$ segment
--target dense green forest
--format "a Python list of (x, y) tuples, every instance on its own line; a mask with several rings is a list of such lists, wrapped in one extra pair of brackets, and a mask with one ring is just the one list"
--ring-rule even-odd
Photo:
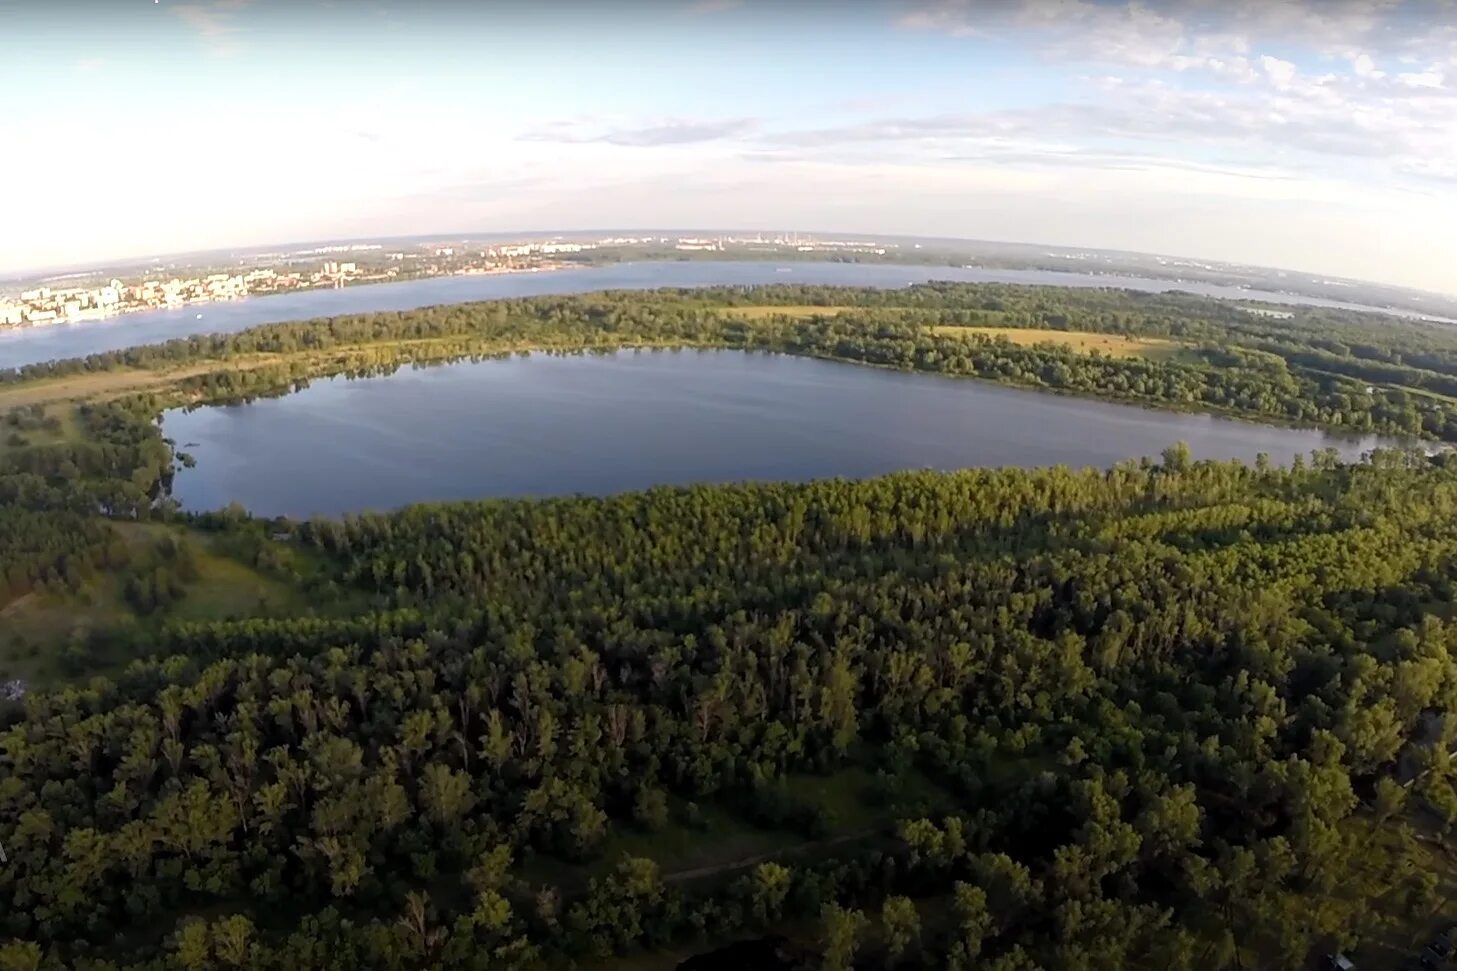
[[(1445, 383), (1457, 374), (1457, 338), (1438, 328), (1347, 312), (1305, 311), (1281, 321), (1197, 297), (931, 284), (898, 291), (787, 287), (554, 297), (277, 325), (8, 372), (0, 396), (155, 374), (145, 387), (15, 406), (3, 417), (23, 440), (0, 448), (0, 606), (25, 595), (64, 598), (106, 576), (134, 613), (156, 619), (71, 644), (73, 677), (0, 707), (0, 969), (585, 968), (620, 956), (631, 968), (745, 937), (791, 937), (791, 963), (835, 969), (1291, 968), (1329, 947), (1389, 948), (1434, 915), (1453, 882), (1439, 852), (1457, 821), (1457, 623), (1452, 620), (1457, 529), (1457, 460), (1384, 450), (1353, 466), (1326, 452), (1289, 466), (1194, 462), (1183, 447), (1110, 469), (907, 473), (867, 481), (655, 489), (620, 497), (437, 504), (335, 520), (257, 522), (240, 509), (184, 516), (166, 496), (178, 458), (153, 421), (162, 407), (278, 393), (316, 376), (537, 349), (566, 352), (638, 345), (744, 347), (967, 375), (1160, 405), (1457, 439)], [(298, 591), (298, 604), (263, 615), (190, 620), (168, 613), (197, 579), (203, 547)], [(1158, 356), (1120, 358), (975, 332), (978, 326), (1114, 334), (1166, 342)], [(138, 548), (139, 523), (168, 537)]]
[[(1346, 897), (1353, 861), (1376, 825), (1407, 832), (1396, 774), (1430, 767), (1417, 790), (1442, 827), (1457, 821), (1446, 755), (1457, 727), (1457, 628), (1447, 623), (1457, 528), (1457, 469), (1392, 452), (1367, 465), (1272, 469), (1193, 463), (1173, 448), (1160, 464), (1093, 471), (910, 473), (871, 481), (658, 490), (610, 499), (457, 504), (298, 525), (294, 543), (329, 557), (336, 582), (367, 590), (375, 607), (358, 618), (175, 625), (157, 639), (159, 656), (109, 678), (31, 696), (0, 739), (0, 820), (9, 862), (0, 872), (7, 968), (44, 956), (86, 967), (530, 967), (813, 919), (852, 937), (861, 913), (921, 924), (917, 904), (947, 900), (897, 956), (907, 967), (1115, 968), (1149, 960), (1184, 967), (1295, 960), (1321, 938), (1359, 935), (1367, 902)], [(855, 769), (881, 822), (824, 858), (726, 869), (703, 881), (667, 880), (649, 851), (592, 868), (628, 832), (696, 827), (711, 842), (719, 813), (823, 843), (848, 807), (808, 803), (799, 787)], [(1423, 879), (1394, 856), (1360, 884), (1422, 906)], [(885, 929), (861, 936), (867, 967), (891, 963)]]
[[(1302, 308), (1289, 320), (1261, 317), (1231, 303), (1187, 295), (969, 284), (929, 284), (895, 290), (800, 286), (615, 293), (508, 300), (262, 326), (238, 334), (202, 336), (0, 372), (0, 387), (112, 371), (216, 364), (179, 381), (197, 401), (281, 390), (306, 377), (533, 348), (573, 349), (635, 345), (725, 346), (800, 353), (887, 366), (949, 373), (1161, 406), (1222, 411), (1257, 418), (1457, 440), (1457, 331), (1375, 314)], [(977, 329), (990, 327), (1115, 334), (1172, 340), (1182, 353), (1156, 358), (1109, 358), (1050, 343), (1024, 347)], [(794, 308), (794, 314), (763, 313), (777, 305)], [(247, 358), (248, 368), (224, 366)], [(747, 318), (736, 307), (760, 311)], [(803, 313), (818, 304), (825, 314)]]

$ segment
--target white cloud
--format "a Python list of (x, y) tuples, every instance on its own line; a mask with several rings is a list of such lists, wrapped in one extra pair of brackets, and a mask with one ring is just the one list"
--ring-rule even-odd
[[(959, 33), (965, 25), (990, 38), (1017, 40), (1059, 64), (1118, 65), (1120, 84), (1106, 85), (1083, 105), (1042, 105), (1023, 123), (1048, 125), (1064, 139), (1093, 143), (1104, 138), (1160, 143), (1175, 158), (1210, 144), (1237, 144), (1244, 159), (1274, 163), (1297, 152), (1316, 157), (1322, 172), (1353, 178), (1434, 180), (1457, 142), (1457, 95), (1446, 79), (1457, 67), (1457, 5), (1450, 0), (1165, 0), (1156, 5), (1136, 0), (918, 0), (901, 20), (902, 27)], [(1379, 57), (1427, 67), (1395, 74), (1381, 70)], [(905, 120), (880, 125), (885, 132), (916, 133), (916, 124)], [(965, 120), (973, 130), (989, 120)]]
[(686, 8), (688, 13), (698, 15), (708, 15), (725, 12), (737, 9), (743, 6), (743, 0), (696, 0)]
[(1261, 55), (1260, 63), (1266, 75), (1278, 89), (1284, 90), (1289, 88), (1297, 73), (1296, 65), (1292, 62), (1268, 55)]
[[(1452, 24), (1454, 5), (1448, 0), (1051, 0), (904, 0), (899, 24), (905, 28), (987, 36), (1030, 35), (1052, 51), (1100, 61), (1150, 67), (1226, 66), (1234, 58), (1249, 57), (1271, 42), (1329, 57), (1349, 56), (1352, 50), (1362, 51), (1373, 69), (1375, 55), (1387, 50), (1398, 58), (1424, 51), (1457, 59), (1457, 25)], [(1399, 13), (1412, 19), (1419, 29), (1392, 29), (1391, 18)]]
[[(1355, 196), (1341, 183), (1325, 180), (1252, 180), (1235, 173), (1154, 166), (1031, 168), (984, 160), (932, 165), (923, 158), (850, 164), (819, 160), (792, 160), (773, 165), (726, 162), (712, 166), (672, 163), (644, 171), (577, 180), (563, 192), (533, 189), (452, 212), (461, 225), (510, 228), (566, 224), (596, 229), (640, 224), (642, 211), (651, 211), (665, 225), (755, 229), (770, 225), (799, 226), (826, 231), (939, 235), (1166, 252), (1434, 287), (1447, 279), (1447, 257), (1428, 242), (1457, 216), (1457, 200), (1450, 196), (1435, 200), (1379, 189)], [(663, 193), (665, 183), (680, 191)]]
[[(188, 153), (117, 152), (103, 174), (56, 155), (15, 156), (14, 183), (65, 187), (19, 198), (6, 217), (19, 228), (0, 262), (72, 259), (81, 246), (106, 254), (348, 234), (552, 226), (783, 225), (879, 232), (935, 233), (1131, 248), (1289, 265), (1449, 288), (1454, 248), (1440, 241), (1457, 208), (1457, 2), (1442, 0), (1271, 0), (897, 0), (901, 30), (967, 38), (935, 46), (924, 79), (916, 76), (921, 37), (886, 36), (885, 69), (830, 61), (841, 52), (825, 40), (825, 78), (766, 70), (757, 39), (718, 29), (729, 20), (693, 19), (740, 6), (730, 0), (663, 0), (674, 29), (700, 37), (688, 68), (661, 69), (658, 35), (621, 37), (649, 85), (638, 79), (571, 82), (562, 44), (523, 45), (495, 75), (491, 58), (456, 67), (439, 51), (441, 70), (300, 99), (294, 93), (322, 82), (316, 68), (270, 59), (266, 70), (292, 74), (289, 94), (269, 98), (219, 80), (214, 90), (235, 93), (225, 114), (158, 107), (168, 126), (188, 129)], [(243, 9), (244, 0), (182, 0), (172, 10), (205, 50), (241, 53), (228, 76), (263, 69), (266, 3)], [(73, 136), (75, 111), (36, 112), (23, 128), (28, 142), (47, 145)], [(126, 146), (148, 136), (119, 113), (95, 112), (87, 127), (100, 143)], [(190, 203), (157, 208), (153, 199), (208, 199), (205, 220)], [(108, 84), (129, 66), (120, 56), (104, 68)], [(991, 64), (973, 57), (985, 44), (999, 50)], [(357, 77), (389, 66), (357, 60)], [(825, 3), (825, 25), (841, 23)]]
[(694, 119), (671, 118), (647, 122), (605, 124), (584, 119), (549, 122), (520, 135), (523, 141), (555, 142), (577, 144), (596, 142), (629, 147), (649, 147), (693, 144), (720, 140), (746, 134), (756, 127), (757, 121), (745, 118), (715, 119)]
[(237, 52), (241, 48), (238, 38), (239, 28), (234, 16), (250, 4), (253, 0), (207, 0), (203, 2), (183, 3), (167, 8), (196, 32), (214, 54), (229, 55)]
[(1444, 87), (1445, 75), (1439, 70), (1430, 69), (1426, 71), (1413, 73), (1401, 73), (1397, 75), (1398, 82), (1408, 87), (1415, 88), (1424, 88), (1439, 89)]
[(1377, 68), (1374, 60), (1368, 53), (1359, 52), (1352, 59), (1352, 69), (1357, 76), (1364, 79), (1379, 80), (1385, 77), (1385, 72)]

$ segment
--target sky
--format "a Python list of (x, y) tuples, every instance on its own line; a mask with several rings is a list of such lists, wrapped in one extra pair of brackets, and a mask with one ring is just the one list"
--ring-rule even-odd
[(1457, 293), (1457, 0), (312, 0), (0, 0), (0, 144), (0, 272), (208, 248), (368, 236), (652, 227), (764, 229), (944, 236), (1135, 250), (1290, 268)]

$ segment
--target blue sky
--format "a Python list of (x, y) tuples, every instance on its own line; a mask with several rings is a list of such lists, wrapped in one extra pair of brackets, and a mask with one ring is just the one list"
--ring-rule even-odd
[(1457, 153), (1457, 6), (1450, 0), (855, 0), (623, 0), (466, 3), (462, 0), (97, 0), (79, 17), (76, 4), (0, 0), (8, 53), (0, 67), (0, 118), (15, 145), (0, 192), (0, 271), (205, 247), (354, 235), (650, 226), (775, 228), (926, 234), (1136, 249), (1283, 266), (1456, 291)]

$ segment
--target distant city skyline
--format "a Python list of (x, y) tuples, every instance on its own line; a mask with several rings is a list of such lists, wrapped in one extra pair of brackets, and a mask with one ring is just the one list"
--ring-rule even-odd
[(94, 3), (78, 18), (76, 5), (0, 0), (9, 49), (0, 71), (0, 106), (22, 151), (9, 153), (0, 195), (0, 274), (148, 255), (342, 238), (678, 227), (748, 230), (779, 226), (829, 233), (931, 236), (1168, 254), (1457, 292), (1457, 22), (1450, 0), (868, 0), (844, 3), (692, 0), (586, 3), (221, 0)]
[[(949, 253), (962, 246), (968, 255), (981, 249), (1010, 256), (1020, 249), (1030, 251), (1025, 255), (1100, 254), (1110, 259), (1122, 258), (1167, 261), (1173, 266), (1239, 269), (1361, 284), (1457, 299), (1457, 293), (1295, 268), (1179, 254), (1092, 246), (1066, 246), (1033, 241), (998, 240), (945, 236), (860, 232), (839, 233), (794, 227), (731, 229), (716, 227), (667, 227), (641, 226), (578, 230), (553, 228), (512, 231), (454, 231), (348, 237), (325, 237), (139, 254), (0, 273), (0, 294), (23, 286), (62, 285), (68, 279), (119, 276), (129, 279), (152, 278), (174, 266), (195, 268), (214, 258), (225, 264), (272, 265), (258, 259), (272, 255), (289, 262), (311, 257), (322, 260), (329, 254), (342, 258), (353, 252), (379, 252), (386, 249), (467, 243), (492, 244), (538, 240), (579, 241), (599, 244), (655, 237), (669, 250), (688, 236), (744, 242), (758, 233), (766, 242), (785, 243), (798, 240), (811, 243), (839, 238), (858, 239), (869, 245), (890, 246), (889, 252), (915, 253), (914, 244), (945, 247)], [(1067, 272), (1078, 272), (1071, 264)]]

